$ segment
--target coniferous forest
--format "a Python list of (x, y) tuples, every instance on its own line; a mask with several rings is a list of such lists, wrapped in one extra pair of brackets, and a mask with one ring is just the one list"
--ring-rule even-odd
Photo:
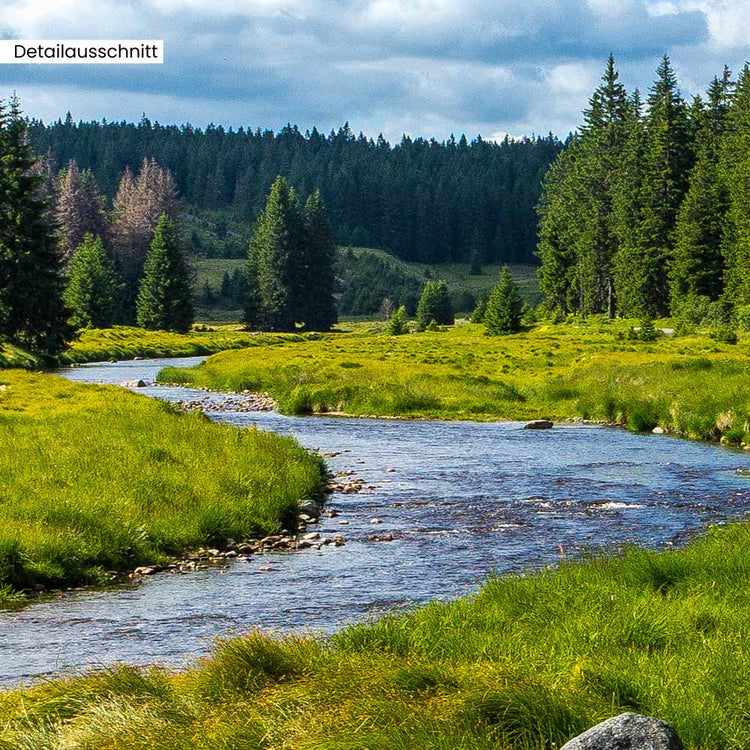
[(750, 181), (750, 70), (746, 65), (735, 82), (728, 68), (712, 80), (706, 95), (687, 102), (681, 94), (668, 57), (664, 56), (644, 102), (638, 89), (629, 94), (620, 81), (612, 56), (584, 114), (584, 123), (546, 175), (540, 207), (539, 253), (541, 261), (540, 282), (548, 308), (560, 314), (575, 312), (638, 317), (672, 316), (697, 322), (707, 318), (727, 323), (733, 313), (744, 315), (743, 308), (750, 304)]
[(107, 198), (115, 197), (123, 170), (136, 170), (144, 159), (154, 160), (173, 175), (178, 193), (187, 204), (211, 210), (224, 209), (240, 221), (253, 222), (264, 208), (271, 186), (279, 174), (286, 177), (303, 202), (319, 188), (339, 245), (380, 247), (406, 260), (434, 263), (448, 262), (533, 263), (536, 244), (536, 212), (542, 177), (563, 146), (554, 136), (503, 140), (499, 143), (463, 137), (442, 142), (404, 136), (398, 144), (354, 134), (347, 124), (326, 136), (314, 129), (304, 134), (289, 124), (277, 133), (270, 130), (226, 130), (222, 127), (163, 126), (145, 119), (138, 123), (74, 122), (69, 118), (49, 125), (31, 121), (29, 129), (31, 142), (38, 154), (50, 155), (52, 169), (61, 170), (73, 159), (82, 170), (90, 170)]

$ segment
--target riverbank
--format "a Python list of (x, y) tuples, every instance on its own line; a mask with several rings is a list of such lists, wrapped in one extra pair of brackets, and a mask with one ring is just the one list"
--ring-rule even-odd
[(134, 327), (118, 326), (107, 329), (84, 329), (60, 357), (60, 365), (115, 360), (131, 359), (135, 357), (146, 358), (203, 356), (223, 351), (252, 347), (262, 347), (282, 343), (302, 342), (310, 338), (311, 334), (263, 334), (245, 331), (240, 325), (212, 326), (197, 325), (186, 334), (163, 331), (151, 331)]
[(449, 602), (434, 602), (415, 611), (345, 628), (328, 640), (305, 637), (274, 638), (256, 633), (219, 642), (212, 655), (182, 672), (124, 666), (84, 676), (48, 680), (36, 686), (0, 694), (3, 748), (58, 747), (92, 750), (233, 747), (351, 750), (362, 748), (481, 749), (556, 746), (604, 718), (629, 710), (657, 716), (673, 723), (688, 750), (726, 750), (750, 746), (747, 718), (750, 645), (745, 628), (750, 620), (750, 526), (743, 524), (713, 529), (685, 549), (658, 553), (632, 549), (619, 557), (570, 562), (538, 574), (489, 579), (477, 594)]
[(161, 382), (228, 391), (269, 392), (282, 412), (293, 414), (330, 413), (357, 416), (481, 420), (580, 419), (624, 426), (635, 431), (662, 431), (684, 437), (739, 445), (750, 442), (750, 384), (746, 376), (750, 340), (745, 334), (736, 345), (717, 342), (706, 335), (664, 336), (647, 343), (626, 338), (632, 322), (598, 320), (583, 324), (538, 324), (525, 333), (496, 338), (484, 336), (482, 326), (462, 325), (444, 331), (394, 336), (361, 333), (329, 335), (313, 341), (289, 342), (260, 351), (251, 349), (219, 353), (195, 368), (166, 368), (158, 375)]
[(226, 549), (229, 541), (268, 536), (295, 525), (301, 503), (321, 498), (326, 488), (327, 471), (323, 460), (300, 447), (293, 439), (255, 430), (242, 430), (209, 422), (203, 415), (183, 413), (163, 402), (143, 398), (120, 388), (75, 384), (57, 376), (7, 370), (0, 372), (0, 483), (4, 490), (0, 510), (0, 599), (15, 599), (21, 591), (105, 583), (140, 566), (171, 564), (175, 558), (202, 546)]

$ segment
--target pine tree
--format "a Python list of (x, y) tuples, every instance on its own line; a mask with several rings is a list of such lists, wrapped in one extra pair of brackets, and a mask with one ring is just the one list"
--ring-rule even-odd
[(408, 319), (405, 307), (403, 305), (390, 315), (386, 328), (386, 334), (394, 336), (401, 335), (409, 333)]
[(750, 67), (746, 64), (738, 79), (726, 121), (726, 132), (721, 144), (720, 178), (727, 191), (728, 202), (723, 234), (722, 247), (725, 269), (725, 299), (735, 307), (750, 305)]
[(503, 335), (518, 332), (521, 328), (521, 322), (523, 311), (523, 303), (518, 286), (513, 279), (507, 266), (502, 270), (499, 282), (491, 291), (484, 316), (484, 322), (487, 335)]
[(298, 316), (308, 330), (328, 331), (336, 323), (337, 315), (334, 293), (335, 278), (334, 269), (336, 246), (334, 237), (320, 192), (316, 190), (307, 200), (304, 212), (304, 223), (301, 259), (296, 263), (295, 274), (298, 279), (298, 298), (302, 304)]
[(249, 251), (248, 276), (249, 289), (245, 309), (245, 320), (248, 325), (271, 331), (292, 331), (295, 327), (299, 305), (294, 293), (299, 287), (300, 269), (295, 268), (295, 254), (299, 252), (303, 232), (302, 219), (296, 194), (285, 179), (279, 176), (273, 184), (263, 212), (258, 220)]
[(222, 278), (220, 289), (220, 296), (226, 300), (231, 299), (233, 295), (232, 292), (232, 282), (228, 271), (225, 271)]
[(0, 335), (39, 354), (53, 356), (63, 349), (72, 334), (62, 296), (64, 283), (61, 272), (61, 263), (52, 228), (48, 220), (48, 209), (39, 195), (41, 179), (34, 171), (35, 160), (26, 135), (27, 124), (21, 114), (18, 99), (12, 98), (9, 110), (0, 101), (0, 248)]
[(642, 314), (649, 304), (648, 284), (650, 275), (642, 232), (644, 164), (646, 140), (642, 117), (642, 105), (640, 93), (637, 88), (630, 99), (625, 128), (626, 132), (621, 159), (614, 185), (612, 209), (612, 226), (618, 242), (618, 248), (613, 261), (613, 274), (618, 311), (624, 317), (636, 317)]
[(151, 247), (146, 260), (137, 301), (137, 322), (142, 328), (187, 332), (193, 321), (193, 310), (189, 275), (181, 250), (174, 222), (164, 213), (157, 223)]
[(646, 147), (644, 159), (643, 208), (641, 220), (641, 235), (642, 239), (640, 267), (644, 277), (644, 314), (664, 315), (669, 309), (668, 271), (673, 255), (673, 235), (678, 211), (687, 187), (687, 180), (692, 158), (687, 108), (677, 86), (676, 78), (670, 64), (669, 57), (665, 55), (657, 71), (657, 80), (652, 87), (648, 100), (648, 112), (645, 119)]
[(673, 314), (678, 314), (685, 304), (690, 305), (693, 297), (704, 296), (714, 301), (722, 295), (724, 270), (721, 244), (727, 207), (727, 196), (725, 187), (719, 178), (719, 145), (723, 133), (729, 95), (729, 74), (726, 70), (722, 79), (714, 78), (708, 92), (708, 109), (695, 111), (694, 119), (698, 120), (696, 134), (696, 162), (690, 174), (688, 190), (679, 210), (676, 223), (674, 256), (670, 270), (671, 306)]
[(480, 324), (484, 322), (484, 318), (486, 311), (487, 306), (485, 300), (480, 299), (470, 317), (470, 322), (474, 324)]
[(418, 330), (425, 331), (433, 322), (438, 325), (453, 325), (455, 321), (453, 309), (448, 288), (446, 282), (442, 280), (431, 281), (426, 284), (419, 301), (417, 309), (417, 320)]
[(70, 265), (64, 299), (71, 313), (70, 323), (76, 328), (107, 328), (116, 323), (119, 303), (120, 282), (112, 262), (104, 249), (101, 239), (87, 233), (83, 242), (74, 252)]

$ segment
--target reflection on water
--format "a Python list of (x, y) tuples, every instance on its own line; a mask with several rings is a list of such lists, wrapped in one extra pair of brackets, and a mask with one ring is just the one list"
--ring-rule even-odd
[[(239, 426), (253, 425), (294, 436), (307, 447), (340, 454), (327, 460), (333, 471), (351, 471), (378, 488), (362, 495), (334, 495), (329, 503), (340, 515), (322, 519), (318, 529), (325, 537), (343, 533), (349, 542), (344, 547), (269, 554), (219, 570), (207, 570), (180, 576), (161, 574), (134, 588), (68, 593), (14, 612), (0, 613), (0, 681), (8, 683), (63, 669), (105, 664), (115, 660), (180, 664), (209, 648), (212, 636), (255, 627), (279, 630), (332, 630), (347, 622), (434, 598), (450, 598), (472, 590), (489, 571), (519, 571), (556, 562), (562, 551), (569, 556), (584, 548), (607, 548), (629, 542), (657, 546), (678, 542), (707, 523), (740, 516), (750, 508), (750, 481), (736, 474), (736, 468), (749, 465), (747, 455), (716, 447), (659, 436), (642, 436), (590, 426), (558, 426), (550, 431), (523, 431), (518, 423), (416, 422), (284, 417), (273, 413), (221, 414), (214, 417)], [(137, 379), (152, 380), (166, 361), (146, 360), (75, 368), (63, 374), (77, 381), (118, 383)], [(188, 389), (150, 387), (139, 392), (173, 401), (205, 395)], [(190, 365), (201, 360), (194, 358), (175, 362)]]

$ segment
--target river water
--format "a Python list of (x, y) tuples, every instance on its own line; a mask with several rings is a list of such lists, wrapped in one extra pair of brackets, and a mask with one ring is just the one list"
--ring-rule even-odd
[[(527, 431), (518, 423), (418, 422), (311, 417), (293, 418), (271, 413), (215, 413), (213, 418), (240, 426), (255, 426), (296, 437), (304, 446), (339, 455), (327, 459), (332, 471), (349, 471), (378, 487), (366, 494), (332, 495), (328, 505), (340, 514), (314, 528), (324, 536), (345, 535), (347, 545), (292, 553), (272, 553), (227, 567), (181, 575), (159, 574), (136, 586), (99, 591), (70, 591), (15, 611), (0, 612), (0, 683), (10, 684), (58, 671), (103, 665), (116, 661), (181, 665), (210, 649), (212, 637), (257, 627), (278, 631), (330, 631), (344, 624), (436, 598), (451, 598), (470, 591), (490, 572), (516, 572), (547, 565), (586, 549), (609, 549), (630, 542), (656, 548), (679, 543), (709, 523), (740, 517), (750, 510), (750, 480), (735, 471), (750, 466), (750, 455), (711, 445), (584, 425), (557, 426), (549, 431)], [(117, 383), (141, 378), (150, 382), (165, 364), (191, 365), (202, 358), (147, 360), (88, 365), (63, 371), (63, 375), (79, 382)], [(181, 388), (148, 387), (137, 390), (145, 395), (173, 401), (206, 397), (203, 392)], [(376, 539), (391, 534), (393, 542)]]

